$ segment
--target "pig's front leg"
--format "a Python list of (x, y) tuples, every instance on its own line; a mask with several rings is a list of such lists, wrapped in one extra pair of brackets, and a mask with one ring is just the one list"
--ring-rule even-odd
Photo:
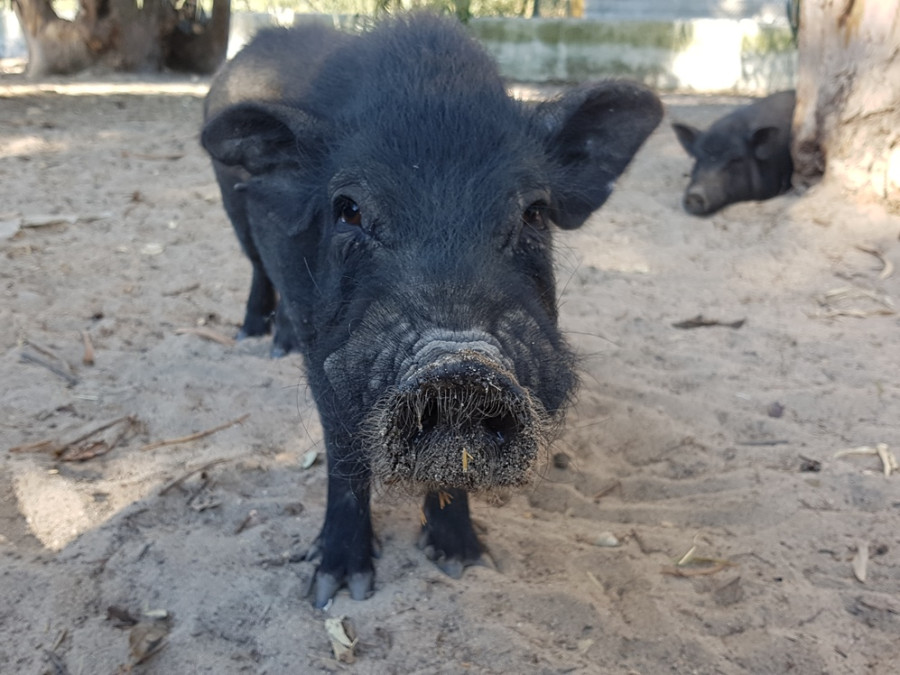
[(262, 267), (261, 261), (257, 258), (252, 259), (253, 269), (251, 287), (247, 302), (244, 320), (241, 328), (237, 336), (238, 340), (266, 335), (270, 331), (271, 316), (276, 306), (276, 297), (274, 287)]
[(322, 609), (342, 586), (347, 586), (353, 599), (358, 600), (366, 599), (374, 588), (374, 568), (372, 560), (374, 555), (373, 538), (370, 509), (370, 479), (368, 467), (356, 457), (350, 459), (333, 450), (329, 443), (328, 461), (329, 469), (326, 515), (323, 529), (307, 557), (321, 559), (315, 575), (314, 588), (314, 605)]
[(460, 578), (466, 566), (482, 563), (482, 546), (478, 540), (470, 519), (467, 494), (463, 489), (449, 489), (440, 491), (427, 493), (423, 508), (424, 521), (418, 544), (430, 559), (445, 573), (454, 578)]

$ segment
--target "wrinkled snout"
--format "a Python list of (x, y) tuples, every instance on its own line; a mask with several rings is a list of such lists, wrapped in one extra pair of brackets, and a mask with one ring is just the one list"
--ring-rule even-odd
[(692, 184), (687, 189), (683, 198), (683, 204), (685, 211), (693, 215), (705, 215), (711, 212), (709, 197), (708, 199), (707, 192), (702, 184)]
[(373, 443), (372, 469), (376, 476), (386, 483), (405, 482), (429, 489), (458, 488), (474, 491), (524, 484), (529, 481), (546, 431), (545, 418), (527, 390), (519, 385), (514, 375), (490, 354), (473, 348), (432, 353), (427, 362), (414, 368), (404, 378), (399, 387), (388, 394), (377, 408), (375, 427), (379, 442)]

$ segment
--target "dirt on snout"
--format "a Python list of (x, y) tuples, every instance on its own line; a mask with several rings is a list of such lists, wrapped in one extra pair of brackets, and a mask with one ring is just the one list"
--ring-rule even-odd
[(445, 355), (415, 371), (401, 388), (389, 391), (375, 407), (365, 437), (369, 439), (370, 464), (375, 478), (386, 485), (415, 494), (451, 488), (483, 493), (500, 488), (522, 487), (534, 480), (539, 456), (544, 456), (553, 427), (547, 411), (516, 380), (515, 376), (476, 351), (465, 350)]
[(679, 206), (690, 166), (667, 122), (675, 118), (703, 127), (743, 100), (667, 97), (669, 120), (651, 136), (604, 209), (578, 231), (560, 233), (556, 240), (562, 327), (580, 357), (581, 390), (545, 476), (500, 507), (474, 500), (474, 520), (497, 568), (473, 567), (458, 581), (445, 576), (414, 545), (420, 525), (418, 505), (375, 497), (374, 523), (381, 545), (374, 596), (359, 603), (341, 592), (326, 613), (313, 610), (306, 596), (314, 565), (301, 559), (323, 522), (326, 481), (322, 435), (298, 355), (271, 361), (268, 340), (234, 341), (251, 273), (225, 216), (211, 169), (197, 142), (205, 81), (110, 78), (31, 84), (3, 75), (0, 84), (0, 667), (2, 673), (516, 673), (881, 674), (895, 673), (900, 654), (900, 478), (890, 468), (900, 446), (900, 322), (895, 307), (900, 295), (900, 220), (828, 188), (733, 206), (705, 220), (687, 216)]

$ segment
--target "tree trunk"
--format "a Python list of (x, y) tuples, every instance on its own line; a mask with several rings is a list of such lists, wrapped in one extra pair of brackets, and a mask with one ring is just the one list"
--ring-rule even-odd
[(797, 98), (793, 128), (794, 184), (807, 187), (823, 178), (838, 182), (862, 198), (882, 200), (891, 210), (900, 211), (900, 0), (802, 0), (800, 7), (799, 52)]
[(53, 9), (53, 0), (13, 0), (13, 4), (27, 42), (29, 55), (27, 72), (30, 77), (73, 73), (94, 65), (129, 71), (158, 71), (165, 66), (201, 73), (211, 73), (225, 57), (230, 19), (230, 0), (214, 0), (212, 16), (207, 19), (192, 0), (80, 0), (79, 11), (72, 21), (61, 19)]
[(182, 5), (181, 18), (174, 31), (167, 38), (168, 53), (166, 61), (167, 66), (174, 69), (208, 74), (213, 72), (226, 58), (230, 25), (230, 0), (213, 0), (212, 13), (208, 23), (202, 16), (198, 15), (196, 2), (190, 1)]

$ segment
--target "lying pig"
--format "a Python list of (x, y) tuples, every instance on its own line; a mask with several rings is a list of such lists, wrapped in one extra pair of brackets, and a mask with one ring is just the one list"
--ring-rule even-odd
[(372, 592), (374, 575), (370, 492), (372, 481), (425, 493), (420, 545), (452, 577), (479, 560), (483, 550), (470, 521), (467, 493), (526, 484), (557, 425), (574, 388), (573, 358), (558, 329), (552, 250), (552, 227), (577, 228), (607, 199), (617, 178), (662, 116), (659, 99), (641, 86), (613, 81), (575, 88), (556, 101), (531, 106), (509, 98), (493, 62), (456, 22), (421, 13), (388, 19), (362, 35), (345, 34), (318, 26), (264, 31), (215, 78), (208, 97), (202, 143), (212, 158), (228, 214), (255, 270), (243, 334), (260, 334), (276, 301), (275, 336), (282, 348), (302, 351), (324, 431), (328, 462), (328, 493), (324, 525), (310, 553), (320, 559), (314, 583), (315, 606), (325, 606), (342, 585), (358, 600)]
[(791, 127), (795, 101), (795, 91), (784, 91), (772, 95), (736, 110), (717, 121), (705, 133), (689, 125), (674, 123), (673, 127), (680, 143), (696, 161), (683, 200), (685, 210), (694, 215), (709, 215), (729, 204), (740, 201), (769, 199), (789, 189), (793, 168), (790, 150)]

